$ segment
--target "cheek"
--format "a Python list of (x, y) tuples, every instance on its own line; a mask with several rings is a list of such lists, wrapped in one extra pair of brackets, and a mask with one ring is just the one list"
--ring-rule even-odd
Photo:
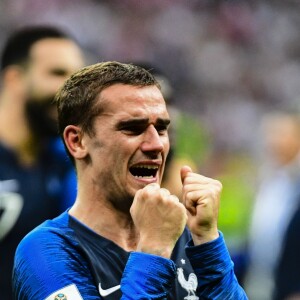
[(33, 78), (33, 82), (35, 86), (35, 88), (39, 93), (47, 95), (55, 95), (58, 90), (63, 84), (66, 78), (63, 76), (58, 76), (51, 74), (46, 73), (44, 72), (40, 72), (40, 74), (35, 74), (37, 75)]
[(105, 141), (105, 139), (101, 138), (105, 142), (101, 142), (98, 140), (93, 142), (92, 147), (92, 161), (95, 161), (95, 163), (100, 165), (102, 169), (111, 170), (118, 170), (122, 162), (124, 163), (124, 153), (123, 149), (119, 144), (115, 142), (116, 143), (110, 142), (117, 140), (113, 138), (112, 137), (110, 141), (107, 137)]
[(167, 155), (170, 149), (170, 144), (169, 137), (167, 136), (163, 139), (162, 143), (163, 142), (164, 147), (164, 151), (166, 155)]
[(49, 80), (46, 79), (41, 76), (42, 77), (36, 78), (32, 78), (32, 79), (29, 86), (29, 95), (37, 99), (47, 97), (54, 96), (56, 92), (58, 89), (58, 87)]
[(63, 84), (64, 82), (64, 78), (60, 77), (57, 77), (49, 76), (46, 78), (41, 78), (40, 82), (41, 92), (43, 92), (46, 94), (51, 95), (55, 95), (56, 93)]
[(102, 187), (106, 189), (112, 189), (109, 193), (114, 193), (122, 186), (124, 186), (124, 174), (126, 174), (127, 164), (125, 161), (125, 157), (123, 156), (123, 152), (120, 152), (117, 145), (115, 147), (109, 148), (110, 150), (101, 148), (102, 151), (98, 152), (99, 154), (96, 159), (98, 159), (94, 163), (100, 166), (99, 181), (102, 182)]

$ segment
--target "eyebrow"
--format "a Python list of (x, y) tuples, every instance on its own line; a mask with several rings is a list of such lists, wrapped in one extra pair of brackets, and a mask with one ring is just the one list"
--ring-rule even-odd
[[(143, 126), (149, 124), (149, 120), (148, 118), (144, 118), (142, 119), (133, 119), (122, 121), (121, 121), (116, 125), (117, 129), (121, 129), (125, 127), (138, 126)], [(168, 119), (158, 118), (154, 124), (156, 126), (168, 126), (170, 123), (170, 119)]]

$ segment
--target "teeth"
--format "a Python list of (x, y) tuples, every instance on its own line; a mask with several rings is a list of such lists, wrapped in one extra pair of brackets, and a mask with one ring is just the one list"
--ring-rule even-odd
[(131, 173), (135, 178), (144, 179), (152, 179), (156, 177), (156, 173), (158, 172), (159, 167), (158, 165), (148, 164), (150, 165), (145, 164), (141, 164), (139, 165), (135, 165), (135, 166), (131, 168)]
[(158, 169), (158, 166), (152, 165), (139, 165), (135, 166), (135, 168), (139, 168), (154, 169)]

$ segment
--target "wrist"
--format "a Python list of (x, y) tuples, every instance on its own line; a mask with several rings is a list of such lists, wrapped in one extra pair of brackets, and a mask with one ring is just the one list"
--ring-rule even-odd
[(137, 246), (137, 252), (141, 252), (155, 255), (163, 257), (169, 259), (171, 256), (175, 244), (171, 243), (173, 244), (162, 243), (162, 241), (156, 243), (156, 242), (152, 240), (150, 243), (149, 240), (145, 241), (140, 240), (140, 241)]
[(219, 237), (219, 233), (218, 230), (215, 230), (210, 232), (206, 232), (199, 234), (191, 233), (194, 244), (196, 246), (210, 242), (218, 238)]

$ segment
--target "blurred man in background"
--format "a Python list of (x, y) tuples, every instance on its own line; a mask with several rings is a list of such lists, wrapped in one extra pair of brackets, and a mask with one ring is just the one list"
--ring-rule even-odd
[(291, 219), (284, 238), (281, 254), (281, 256), (278, 262), (277, 267), (275, 271), (275, 283), (274, 300), (300, 300), (300, 259), (299, 255), (300, 251), (300, 241), (299, 237), (300, 227), (300, 207), (298, 202), (298, 208), (296, 212)]
[(43, 221), (58, 214), (60, 210), (63, 190), (63, 180), (69, 170), (69, 164), (65, 156), (61, 157), (55, 151), (52, 143), (57, 135), (56, 114), (56, 109), (52, 102), (55, 94), (66, 78), (72, 73), (84, 65), (83, 54), (77, 43), (60, 30), (47, 26), (37, 26), (22, 29), (13, 33), (8, 39), (2, 53), (1, 62), (0, 119), (0, 240), (0, 267), (1, 271), (0, 282), (0, 294), (2, 300), (12, 300), (11, 289), (11, 277), (14, 253), (18, 243), (30, 230)]
[[(250, 257), (250, 264), (246, 280), (246, 287), (250, 299), (261, 300), (273, 299), (272, 296), (275, 287), (274, 276), (277, 266), (282, 264), (281, 262), (286, 260), (286, 249), (284, 252), (287, 230), (292, 218), (299, 206), (300, 184), (300, 119), (297, 114), (286, 112), (274, 112), (266, 115), (263, 119), (262, 123), (263, 141), (265, 144), (266, 156), (261, 169), (261, 175), (253, 213), (250, 231), (249, 251)], [(299, 274), (295, 279), (298, 281), (298, 292), (300, 289)], [(297, 256), (287, 258), (292, 261), (299, 256)], [(282, 297), (275, 299), (288, 299)], [(285, 274), (289, 274), (288, 269)]]

